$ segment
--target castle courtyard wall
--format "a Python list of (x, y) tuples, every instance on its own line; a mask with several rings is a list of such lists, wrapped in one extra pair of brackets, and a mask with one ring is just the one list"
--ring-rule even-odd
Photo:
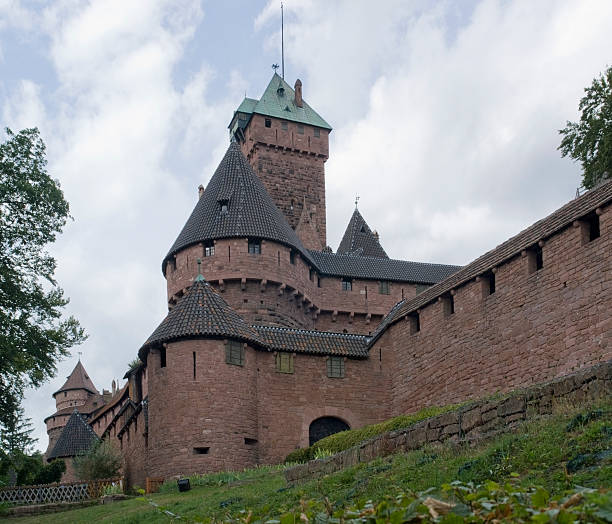
[(599, 209), (600, 237), (590, 241), (586, 237), (584, 222), (576, 222), (542, 241), (543, 268), (534, 271), (532, 256), (526, 251), (495, 267), (495, 293), (489, 294), (487, 278), (470, 281), (454, 290), (454, 313), (450, 313), (448, 294), (419, 309), (420, 330), (416, 331), (415, 319), (409, 315), (396, 322), (373, 347), (392, 347), (393, 361), (391, 380), (391, 415), (416, 411), (424, 406), (449, 404), (550, 380), (612, 358), (610, 343), (612, 331), (612, 300), (611, 243), (612, 215), (609, 205)]

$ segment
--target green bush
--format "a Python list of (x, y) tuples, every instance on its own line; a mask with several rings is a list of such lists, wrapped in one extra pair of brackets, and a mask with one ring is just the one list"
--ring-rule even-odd
[(111, 478), (118, 476), (122, 465), (122, 458), (120, 452), (108, 441), (100, 441), (95, 444), (92, 447), (86, 454), (75, 457), (74, 462), (75, 469), (79, 479), (86, 480), (104, 479)]
[(425, 408), (413, 414), (407, 415), (401, 415), (377, 424), (366, 426), (360, 429), (343, 431), (329, 436), (322, 439), (307, 448), (300, 448), (290, 453), (285, 459), (285, 463), (295, 462), (299, 463), (303, 463), (318, 457), (316, 455), (318, 450), (325, 450), (333, 454), (343, 451), (359, 444), (364, 441), (384, 433), (408, 427), (418, 422), (451, 410), (457, 409), (460, 405), (450, 405), (441, 407), (431, 407)]

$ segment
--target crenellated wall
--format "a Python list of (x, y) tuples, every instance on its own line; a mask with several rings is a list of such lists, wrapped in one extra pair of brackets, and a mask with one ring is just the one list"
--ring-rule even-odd
[[(577, 221), (547, 238), (540, 239), (543, 267), (537, 270), (533, 252), (525, 250), (495, 267), (495, 289), (492, 294), (486, 273), (461, 285), (419, 309), (420, 330), (416, 332), (416, 321), (410, 314), (394, 323), (374, 347), (390, 348), (394, 359), (391, 377), (392, 415), (415, 411), (425, 406), (448, 404), (546, 381), (612, 358), (612, 294), (611, 247), (612, 213), (609, 205), (598, 209), (600, 237), (589, 242), (586, 222)], [(454, 312), (451, 312), (449, 296), (453, 296)]]

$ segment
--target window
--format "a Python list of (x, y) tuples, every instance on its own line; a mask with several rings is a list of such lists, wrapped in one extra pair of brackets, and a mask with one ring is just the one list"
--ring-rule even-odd
[(342, 281), (342, 290), (345, 291), (352, 291), (352, 280), (343, 278)]
[(228, 213), (229, 205), (229, 200), (225, 199), (223, 199), (218, 201), (220, 206), (220, 210), (221, 214), (226, 214)]
[(276, 355), (276, 371), (280, 373), (284, 373), (291, 374), (294, 372), (293, 358), (293, 354), (289, 353), (279, 352)]
[(343, 357), (338, 357), (332, 356), (327, 359), (327, 373), (328, 377), (333, 378), (343, 378), (345, 375), (345, 363)]
[(166, 348), (164, 347), (163, 346), (160, 350), (160, 368), (165, 368), (167, 363), (166, 362)]
[(300, 124), (298, 124), (297, 129), (298, 134), (304, 134), (304, 126)]
[(290, 252), (290, 262), (291, 264), (295, 264), (295, 253), (292, 249)]
[(241, 342), (233, 341), (228, 341), (226, 344), (226, 363), (228, 364), (242, 366), (244, 365), (244, 347)]
[(288, 130), (288, 125), (287, 121), (283, 121), (282, 120), (281, 125), (282, 130)]
[(320, 277), (317, 277), (317, 287), (319, 287), (320, 289), (321, 285), (321, 281)]
[(314, 281), (315, 273), (315, 271), (311, 268), (309, 268), (309, 279), (312, 281)]
[(206, 257), (213, 256), (215, 252), (215, 248), (214, 243), (213, 241), (209, 241), (204, 243), (204, 256)]
[(390, 285), (388, 281), (381, 281), (379, 284), (379, 293), (382, 294), (389, 295), (390, 293)]
[(586, 244), (600, 237), (600, 224), (599, 215), (595, 212), (593, 212), (588, 215), (582, 218), (579, 222), (581, 229), (582, 245)]
[(210, 449), (209, 447), (194, 447), (193, 450), (193, 454), (195, 455), (208, 454)]
[(261, 254), (261, 240), (259, 239), (249, 239), (248, 242), (248, 253), (251, 254)]
[(314, 137), (320, 137), (320, 130), (319, 128), (315, 128), (314, 131)]
[(421, 330), (420, 321), (420, 315), (418, 312), (414, 312), (408, 317), (411, 324), (411, 334), (415, 334)]
[(252, 446), (257, 444), (259, 440), (255, 439), (246, 437), (244, 439), (245, 446), (246, 445)]
[(267, 118), (265, 120), (265, 127), (267, 128), (271, 128), (271, 119)]

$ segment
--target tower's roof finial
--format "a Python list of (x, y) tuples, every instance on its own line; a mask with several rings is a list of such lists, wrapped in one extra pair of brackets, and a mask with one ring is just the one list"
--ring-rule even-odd
[(202, 260), (199, 257), (197, 260), (198, 270), (198, 274), (195, 280), (196, 282), (199, 281), (205, 281), (205, 279), (202, 274), (201, 269)]
[(356, 210), (358, 206), (358, 202), (360, 198), (357, 194), (356, 196), (355, 201), (355, 206)]

